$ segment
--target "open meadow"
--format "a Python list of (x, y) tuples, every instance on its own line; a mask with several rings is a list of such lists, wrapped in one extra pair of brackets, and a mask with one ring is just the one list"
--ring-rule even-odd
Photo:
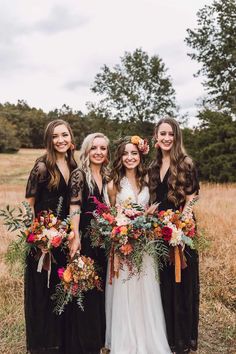
[[(220, 185), (202, 184), (201, 189), (201, 197), (196, 207), (196, 213), (198, 224), (199, 234), (203, 235), (204, 242), (200, 242), (200, 269), (201, 291), (199, 347), (198, 354), (236, 354), (236, 308), (235, 304), (236, 296), (236, 262), (235, 258), (236, 250), (235, 242), (236, 238), (236, 185)], [(23, 276), (21, 271), (16, 268), (10, 270), (3, 259), (9, 243), (14, 236), (6, 231), (0, 219), (0, 233), (1, 237), (0, 250), (0, 354), (26, 354), (25, 343), (23, 301)], [(23, 200), (26, 180), (36, 158), (42, 154), (42, 150), (32, 150), (22, 149), (16, 154), (0, 154), (0, 209), (9, 204), (13, 206)]]

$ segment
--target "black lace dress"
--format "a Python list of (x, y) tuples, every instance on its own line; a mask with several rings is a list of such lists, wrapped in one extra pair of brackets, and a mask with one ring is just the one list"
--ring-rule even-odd
[[(189, 353), (190, 350), (197, 350), (199, 311), (199, 268), (198, 255), (197, 251), (191, 249), (187, 246), (184, 251), (187, 262), (187, 268), (181, 270), (181, 283), (175, 283), (175, 276), (174, 265), (166, 265), (160, 273), (160, 283), (162, 300), (166, 323), (167, 333), (169, 344), (172, 351), (178, 354)], [(168, 170), (162, 182), (159, 180), (156, 192), (157, 198), (156, 202), (160, 203), (158, 210), (164, 210), (171, 209), (175, 210), (184, 206), (179, 204), (178, 208), (171, 202), (167, 199), (169, 170)], [(199, 187), (196, 171), (193, 167), (187, 174), (185, 189), (186, 194), (190, 195), (198, 191)]]
[[(25, 307), (26, 337), (27, 349), (30, 353), (37, 354), (60, 354), (64, 353), (63, 349), (64, 327), (64, 315), (59, 316), (53, 313), (54, 304), (50, 297), (55, 291), (55, 287), (59, 280), (56, 270), (66, 264), (66, 256), (60, 247), (53, 250), (53, 256), (56, 262), (52, 264), (50, 279), (50, 288), (47, 287), (47, 282), (48, 272), (43, 269), (41, 273), (37, 272), (38, 261), (36, 259), (40, 250), (36, 252), (31, 252), (26, 259), (25, 280)], [(59, 218), (63, 220), (68, 214), (69, 209), (68, 204), (68, 187), (61, 173), (60, 174), (60, 180), (58, 188), (50, 191), (47, 186), (50, 178), (43, 159), (37, 161), (29, 176), (26, 191), (26, 198), (35, 197), (35, 216), (39, 211), (46, 210), (51, 210), (55, 213), (57, 209), (59, 200), (61, 200), (62, 204)]]
[[(68, 305), (66, 313), (66, 354), (100, 354), (100, 349), (104, 346), (105, 338), (105, 290), (104, 292), (107, 263), (105, 252), (99, 248), (93, 248), (91, 245), (88, 231), (92, 217), (92, 213), (95, 209), (95, 205), (91, 197), (84, 173), (79, 169), (77, 169), (72, 173), (69, 185), (70, 185), (71, 203), (73, 205), (79, 205), (81, 210), (79, 228), (81, 239), (81, 254), (88, 256), (95, 260), (96, 263), (99, 268), (99, 273), (103, 282), (103, 291), (91, 290), (85, 293), (84, 302), (84, 311), (80, 310), (75, 300)], [(103, 192), (100, 192), (96, 184), (93, 194), (99, 201), (103, 202)]]

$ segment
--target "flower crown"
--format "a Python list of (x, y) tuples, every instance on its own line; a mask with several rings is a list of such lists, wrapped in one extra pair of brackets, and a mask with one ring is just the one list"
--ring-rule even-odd
[(148, 154), (149, 150), (149, 147), (147, 139), (142, 139), (141, 137), (137, 136), (132, 136), (131, 139), (131, 143), (135, 145), (137, 145), (138, 150), (144, 155)]

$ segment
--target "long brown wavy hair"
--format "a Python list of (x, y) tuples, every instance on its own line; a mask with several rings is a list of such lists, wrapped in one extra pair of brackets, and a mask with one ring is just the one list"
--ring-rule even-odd
[[(111, 178), (113, 181), (114, 185), (119, 192), (121, 189), (120, 183), (122, 178), (125, 176), (125, 168), (123, 165), (122, 161), (122, 157), (124, 154), (125, 149), (126, 145), (131, 143), (131, 136), (127, 136), (123, 138), (122, 138), (115, 142), (114, 143), (116, 147), (114, 158), (112, 166)], [(140, 158), (140, 163), (137, 167), (136, 176), (137, 184), (138, 182), (139, 191), (141, 191), (144, 186), (147, 185), (145, 178), (147, 171), (144, 165), (143, 156), (137, 148)]]
[[(154, 138), (156, 138), (158, 133), (159, 128), (162, 123), (166, 123), (170, 125), (173, 131), (174, 137), (173, 145), (170, 152), (170, 164), (168, 182), (168, 193), (167, 197), (169, 201), (173, 202), (175, 206), (178, 206), (185, 202), (186, 198), (185, 186), (186, 184), (186, 173), (193, 168), (193, 163), (191, 158), (187, 155), (183, 145), (182, 138), (182, 134), (178, 123), (175, 119), (170, 117), (166, 117), (159, 120), (155, 127), (154, 134)], [(151, 198), (151, 202), (154, 202), (156, 199), (156, 190), (157, 186), (160, 182), (160, 170), (162, 163), (162, 152), (160, 148), (157, 148), (156, 159), (152, 163), (149, 170), (149, 185)]]
[(58, 188), (59, 183), (60, 179), (60, 175), (59, 171), (56, 167), (56, 152), (54, 148), (53, 141), (53, 136), (54, 130), (57, 126), (61, 125), (65, 125), (68, 130), (71, 137), (72, 147), (71, 149), (68, 149), (66, 157), (68, 165), (70, 171), (74, 170), (77, 166), (74, 156), (75, 145), (73, 133), (69, 123), (61, 119), (57, 119), (50, 122), (47, 126), (44, 133), (44, 144), (46, 149), (46, 153), (41, 158), (45, 163), (45, 164), (50, 176), (48, 187), (50, 189)]

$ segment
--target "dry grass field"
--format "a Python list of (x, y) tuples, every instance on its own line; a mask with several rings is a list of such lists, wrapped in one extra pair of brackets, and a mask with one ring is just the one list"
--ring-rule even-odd
[[(203, 249), (200, 253), (201, 299), (200, 317), (199, 354), (236, 354), (236, 331), (235, 327), (236, 319), (235, 309), (236, 291), (235, 287), (236, 263), (235, 259), (236, 249), (236, 185), (210, 185), (206, 184), (201, 186), (201, 197), (196, 208), (196, 212), (199, 228), (208, 242), (208, 246)], [(3, 260), (9, 241), (13, 236), (7, 233), (0, 220), (0, 232), (1, 236), (0, 251), (0, 354), (25, 354), (24, 318), (23, 309), (23, 277), (17, 269), (10, 271)], [(22, 150), (14, 155), (0, 154), (0, 209), (8, 204), (13, 205), (23, 200), (26, 179), (35, 159), (41, 154), (42, 150)]]

